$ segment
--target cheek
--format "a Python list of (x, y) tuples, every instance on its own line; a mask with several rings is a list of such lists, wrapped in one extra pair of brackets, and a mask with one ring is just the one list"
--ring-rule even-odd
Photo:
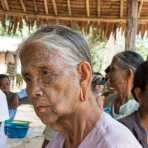
[(115, 87), (117, 79), (117, 77), (115, 72), (112, 72), (109, 76), (109, 84), (111, 87)]
[(111, 74), (113, 75), (110, 76), (110, 82), (111, 84), (116, 86), (117, 88), (120, 83), (121, 85), (122, 80), (122, 77), (120, 73), (119, 72), (115, 72)]
[(76, 80), (72, 79), (68, 78), (70, 79), (64, 81), (62, 86), (62, 90), (61, 88), (57, 93), (58, 93), (58, 101), (56, 105), (56, 109), (57, 113), (62, 114), (69, 114), (74, 111), (74, 109), (76, 105), (79, 100), (79, 92), (80, 88), (79, 84)]

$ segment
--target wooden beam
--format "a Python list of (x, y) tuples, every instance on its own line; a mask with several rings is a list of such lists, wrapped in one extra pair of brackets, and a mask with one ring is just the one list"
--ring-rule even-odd
[(123, 18), (124, 12), (124, 0), (120, 0), (120, 18)]
[(3, 9), (9, 11), (9, 7), (8, 2), (7, 0), (1, 0), (1, 2)]
[(86, 13), (88, 18), (90, 15), (90, 6), (89, 8), (90, 4), (89, 6), (89, 0), (86, 0)]
[[(5, 15), (5, 14), (9, 16), (16, 16), (20, 17), (25, 16), (35, 19), (38, 18), (42, 19), (46, 19), (57, 20), (55, 19), (60, 20), (67, 21), (71, 20), (76, 21), (83, 21), (81, 22), (85, 21), (83, 22), (87, 21), (98, 22), (98, 21), (110, 23), (111, 22), (116, 23), (121, 22), (126, 23), (126, 19), (114, 19), (106, 18), (102, 18), (94, 17), (96, 18), (92, 17), (94, 18), (88, 17), (90, 18), (82, 17), (76, 17), (64, 16), (60, 16), (44, 15), (34, 14), (24, 13), (18, 12), (2, 11), (0, 9), (0, 15)], [(148, 18), (147, 21), (148, 23)]]
[(138, 13), (138, 17), (140, 17), (141, 12), (144, 0), (141, 0), (140, 3)]
[[(57, 19), (58, 20), (69, 21), (71, 20), (76, 21), (80, 21), (84, 22), (87, 21), (96, 22), (101, 21), (99, 22), (114, 23), (121, 23), (119, 22), (126, 23), (127, 21), (127, 20), (123, 18), (122, 19), (120, 18), (110, 18), (106, 17), (104, 18), (92, 17), (94, 18), (88, 17), (90, 18), (82, 17), (78, 17), (62, 16), (57, 16), (47, 15), (31, 14), (27, 13), (17, 12), (4, 11), (0, 10), (0, 15), (5, 15), (12, 16), (16, 17), (15, 16), (21, 17), (26, 16), (30, 18), (37, 19), (35, 18), (45, 19), (49, 19), (53, 20)], [(143, 24), (148, 23), (148, 17), (144, 17), (146, 18), (140, 18), (137, 20), (139, 24)]]
[(46, 15), (48, 15), (48, 0), (44, 0), (44, 6)]
[(9, 7), (8, 2), (7, 0), (3, 0), (7, 11), (9, 11)]
[(24, 13), (25, 11), (26, 13), (26, 8), (23, 0), (20, 0), (20, 3)]
[(135, 50), (135, 41), (137, 32), (138, 18), (138, 0), (128, 0), (127, 3), (127, 22), (125, 36), (125, 50)]
[(68, 13), (70, 17), (72, 13), (71, 12), (71, 5), (70, 0), (67, 0)]
[(101, 15), (101, 0), (97, 0), (97, 16), (100, 17)]
[(58, 14), (57, 9), (56, 0), (52, 0), (52, 3), (55, 16), (59, 15)]
[(1, 4), (4, 11), (5, 9), (5, 8), (3, 0), (0, 0), (1, 2)]
[[(109, 0), (112, 2), (119, 2), (121, 0)], [(143, 0), (144, 2), (148, 2), (148, 0)], [(124, 0), (124, 2), (125, 2), (129, 0)], [(139, 3), (141, 0), (138, 0)]]
[(37, 12), (38, 11), (37, 7), (36, 0), (33, 0), (34, 7), (34, 11)]

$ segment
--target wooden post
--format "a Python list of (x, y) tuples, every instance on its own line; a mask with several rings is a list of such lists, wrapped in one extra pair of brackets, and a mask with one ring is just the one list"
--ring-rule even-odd
[(138, 0), (127, 0), (127, 22), (125, 36), (125, 50), (135, 50), (135, 42), (137, 31), (137, 27), (138, 21), (137, 23), (138, 19), (137, 20), (138, 16)]

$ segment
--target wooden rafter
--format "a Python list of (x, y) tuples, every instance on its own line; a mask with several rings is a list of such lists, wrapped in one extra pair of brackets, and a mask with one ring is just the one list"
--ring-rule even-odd
[(124, 12), (124, 0), (120, 0), (120, 18), (123, 18)]
[[(110, 18), (100, 18), (96, 17), (92, 18), (88, 17), (90, 18), (82, 17), (78, 17), (62, 16), (56, 16), (46, 15), (32, 14), (17, 12), (1, 11), (0, 10), (0, 15), (5, 15), (17, 17), (17, 16), (22, 17), (22, 16), (26, 16), (33, 19), (39, 18), (42, 19), (57, 20), (55, 19), (59, 20), (68, 21), (72, 20), (75, 21), (80, 21), (84, 22), (88, 21), (95, 22), (101, 21), (99, 22), (113, 23), (117, 23), (121, 22), (126, 23), (127, 20), (122, 18), (123, 19), (117, 18), (112, 19)], [(138, 19), (138, 23), (141, 24), (143, 24), (148, 23), (148, 18), (140, 18), (142, 19)]]
[(3, 0), (0, 0), (1, 2), (2, 7), (5, 11), (5, 8)]
[(58, 13), (57, 10), (56, 0), (52, 0), (52, 3), (55, 16), (57, 16)]
[(3, 0), (7, 11), (9, 11), (9, 7), (8, 2), (7, 0)]
[(26, 13), (26, 8), (23, 0), (20, 0), (20, 3), (24, 13), (25, 11)]
[(140, 3), (138, 13), (138, 17), (140, 17), (141, 12), (144, 0), (141, 0)]
[[(109, 0), (112, 2), (119, 2), (121, 0)], [(148, 2), (148, 0), (143, 0), (144, 2)], [(129, 0), (124, 0), (124, 2), (127, 2)], [(141, 0), (138, 0), (139, 3)]]
[[(59, 20), (67, 21), (71, 20), (76, 21), (80, 21), (84, 22), (87, 21), (98, 22), (98, 21), (110, 23), (111, 22), (115, 23), (117, 22), (121, 22), (125, 23), (126, 21), (126, 19), (117, 19), (101, 18), (96, 17), (94, 18), (78, 17), (62, 16), (58, 16), (46, 15), (32, 14), (17, 12), (1, 11), (0, 10), (0, 15), (4, 15), (5, 14), (9, 16), (15, 16), (13, 17), (17, 16), (21, 16), (19, 17), (24, 16), (26, 16), (33, 19), (36, 18), (44, 19)], [(148, 23), (148, 18), (147, 21)]]
[(9, 11), (9, 7), (8, 2), (7, 0), (1, 0), (1, 2), (3, 9)]
[(67, 4), (69, 16), (71, 16), (71, 5), (70, 0), (67, 0)]
[(101, 15), (101, 0), (97, 0), (97, 14), (99, 18)]
[(37, 7), (36, 0), (33, 0), (34, 7), (34, 11), (37, 12), (38, 11)]
[(89, 5), (90, 7), (89, 2), (89, 0), (86, 0), (86, 13), (88, 18), (90, 15), (90, 10)]
[(48, 0), (44, 0), (44, 6), (46, 15), (48, 15)]

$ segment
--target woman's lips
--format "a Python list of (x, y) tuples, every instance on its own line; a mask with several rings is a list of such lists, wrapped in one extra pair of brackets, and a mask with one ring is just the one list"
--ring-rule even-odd
[(40, 113), (45, 112), (48, 107), (49, 109), (49, 106), (40, 106), (36, 107), (38, 112)]

